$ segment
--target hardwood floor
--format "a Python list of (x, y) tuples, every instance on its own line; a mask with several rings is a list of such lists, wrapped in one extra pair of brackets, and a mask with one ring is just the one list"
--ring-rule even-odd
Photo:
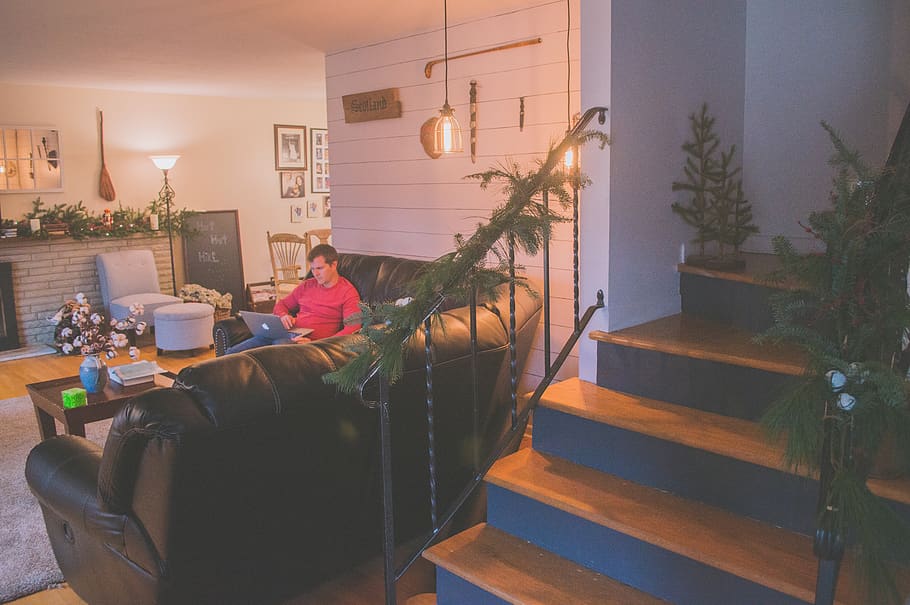
[[(82, 359), (80, 355), (65, 356), (56, 354), (8, 361), (0, 363), (0, 400), (27, 394), (25, 384), (76, 375)], [(214, 357), (214, 351), (210, 349), (200, 349), (184, 352), (169, 352), (159, 358), (153, 342), (144, 338), (140, 341), (141, 359), (152, 361), (157, 360), (159, 365), (165, 369), (176, 372), (188, 365)], [(124, 352), (118, 358), (108, 361), (109, 366), (132, 362)]]
[[(376, 559), (289, 601), (283, 605), (375, 605), (381, 602), (384, 591), (381, 560)], [(82, 360), (81, 356), (48, 355), (0, 363), (0, 399), (28, 395), (24, 384), (75, 375)], [(141, 347), (143, 360), (157, 360), (160, 366), (176, 373), (185, 366), (214, 357), (214, 351), (207, 349), (198, 349), (192, 352), (172, 352), (158, 358), (154, 343), (150, 342)], [(423, 592), (433, 591), (433, 566), (421, 559), (399, 584), (399, 603), (403, 605), (410, 596)], [(68, 586), (50, 589), (12, 601), (9, 605), (87, 605)], [(131, 362), (127, 355), (122, 355), (108, 363), (114, 365)]]
[[(305, 594), (286, 601), (283, 605), (377, 605), (383, 602), (384, 587), (382, 571), (382, 560), (377, 558), (317, 587)], [(420, 558), (399, 583), (397, 589), (397, 605), (404, 605), (411, 596), (435, 590), (433, 581), (434, 565)], [(11, 602), (6, 605), (87, 605), (67, 586), (61, 588), (49, 589)]]

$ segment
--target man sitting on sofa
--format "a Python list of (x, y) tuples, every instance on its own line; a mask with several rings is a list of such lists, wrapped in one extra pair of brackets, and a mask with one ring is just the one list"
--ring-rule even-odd
[(287, 296), (276, 302), (272, 313), (280, 317), (285, 328), (312, 328), (312, 332), (306, 336), (297, 336), (291, 339), (285, 338), (271, 339), (261, 336), (254, 336), (228, 348), (226, 354), (234, 353), (272, 344), (282, 344), (307, 342), (333, 336), (353, 333), (361, 327), (355, 319), (359, 312), (360, 297), (355, 287), (337, 272), (338, 252), (329, 244), (321, 244), (314, 247), (307, 256), (313, 277), (303, 281)]

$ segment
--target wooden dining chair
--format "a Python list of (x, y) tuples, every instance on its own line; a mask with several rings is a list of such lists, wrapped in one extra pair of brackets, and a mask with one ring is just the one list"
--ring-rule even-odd
[[(331, 234), (331, 229), (314, 229), (306, 232), (304, 235), (306, 242), (306, 251), (305, 258), (308, 257), (310, 252), (315, 245), (322, 244), (330, 244)], [(305, 260), (306, 264), (306, 271), (309, 271), (309, 262)]]
[(290, 233), (282, 233), (270, 234), (267, 230), (270, 258), (273, 271), (273, 278), (275, 285), (276, 295), (279, 299), (291, 292), (300, 282), (302, 275), (306, 270), (306, 255), (310, 247), (308, 243), (308, 237)]

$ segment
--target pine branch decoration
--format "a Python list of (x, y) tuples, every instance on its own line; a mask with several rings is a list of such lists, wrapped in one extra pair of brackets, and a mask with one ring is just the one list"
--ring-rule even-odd
[[(567, 219), (543, 205), (542, 198), (544, 191), (564, 209), (573, 199), (566, 187), (576, 183), (580, 188), (588, 184), (588, 179), (577, 171), (567, 175), (554, 170), (568, 149), (595, 140), (603, 147), (610, 142), (604, 133), (592, 130), (566, 137), (559, 145), (551, 145), (545, 160), (536, 164), (536, 169), (525, 171), (515, 162), (501, 163), (487, 171), (466, 176), (478, 182), (483, 190), (497, 183), (508, 200), (494, 209), (487, 223), (478, 224), (470, 239), (456, 233), (455, 249), (432, 262), (407, 290), (415, 294), (407, 305), (397, 307), (393, 304), (361, 305), (363, 329), (350, 348), (356, 355), (352, 361), (336, 371), (323, 376), (324, 381), (337, 386), (341, 391), (350, 393), (360, 389), (374, 371), (394, 383), (402, 375), (407, 347), (423, 327), (424, 318), (430, 313), (431, 322), (441, 324), (437, 310), (446, 297), (462, 303), (468, 301), (476, 288), (478, 300), (494, 299), (496, 287), (508, 280), (508, 267), (503, 247), (511, 237), (518, 250), (534, 256), (555, 225)], [(518, 286), (527, 285), (519, 277)], [(496, 264), (489, 264), (491, 254)]]
[[(775, 281), (791, 280), (801, 283), (803, 288), (782, 291), (771, 298), (774, 325), (762, 339), (788, 341), (799, 345), (809, 353), (810, 365), (802, 383), (774, 403), (762, 420), (772, 436), (786, 437), (786, 459), (792, 466), (816, 469), (822, 460), (831, 461), (833, 474), (824, 496), (829, 508), (821, 513), (843, 535), (856, 537), (858, 569), (870, 603), (899, 603), (899, 599), (889, 567), (891, 561), (910, 563), (910, 527), (865, 486), (870, 467), (888, 432), (892, 431), (905, 467), (910, 468), (910, 388), (907, 377), (910, 307), (906, 279), (910, 254), (910, 160), (893, 166), (888, 171), (874, 171), (865, 165), (856, 151), (849, 148), (834, 129), (822, 122), (835, 150), (830, 162), (836, 172), (829, 210), (813, 212), (803, 230), (825, 246), (824, 252), (801, 254), (783, 237), (774, 238), (774, 249), (782, 264)], [(825, 423), (834, 436), (825, 441)], [(832, 373), (841, 376), (835, 390)], [(881, 187), (884, 177), (890, 179), (888, 188)]]

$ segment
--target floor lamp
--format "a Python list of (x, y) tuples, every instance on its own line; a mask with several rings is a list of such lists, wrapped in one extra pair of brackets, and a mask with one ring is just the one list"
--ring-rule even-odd
[(173, 294), (177, 295), (175, 270), (171, 216), (171, 203), (174, 197), (175, 193), (168, 181), (168, 171), (173, 168), (180, 156), (178, 155), (157, 155), (150, 157), (156, 167), (163, 171), (164, 179), (164, 184), (162, 188), (159, 192), (159, 201), (163, 199), (166, 207), (166, 228), (168, 233)]

